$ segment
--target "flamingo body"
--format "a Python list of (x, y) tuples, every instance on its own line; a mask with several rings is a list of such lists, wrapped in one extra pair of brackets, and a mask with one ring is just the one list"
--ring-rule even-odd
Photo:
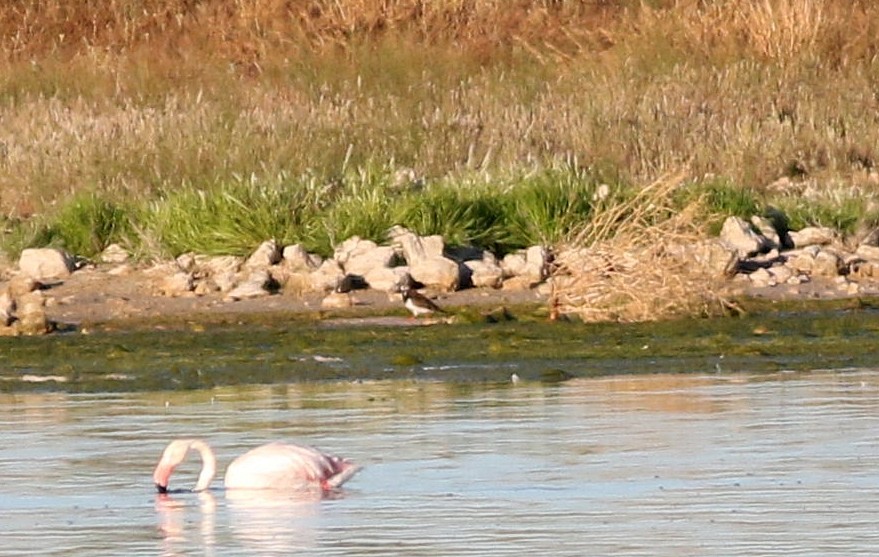
[[(273, 442), (253, 449), (235, 459), (229, 466), (226, 472), (224, 482), (226, 489), (271, 490), (299, 491), (310, 490), (329, 491), (340, 486), (359, 470), (359, 466), (346, 459), (324, 453), (312, 447), (278, 442)], [(190, 449), (198, 450), (203, 466), (193, 491), (201, 491), (208, 488), (216, 472), (216, 459), (210, 446), (200, 439), (179, 439), (171, 442), (166, 448), (153, 474), (155, 485), (160, 493), (167, 492), (170, 478), (175, 468), (184, 461)]]
[(317, 487), (328, 490), (339, 486), (356, 472), (357, 466), (344, 459), (324, 453), (311, 447), (275, 442), (253, 449), (235, 459), (227, 469), (223, 483), (227, 489), (269, 489), (302, 490)]

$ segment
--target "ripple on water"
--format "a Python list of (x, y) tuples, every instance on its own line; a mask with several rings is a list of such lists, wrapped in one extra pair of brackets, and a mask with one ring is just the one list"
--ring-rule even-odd
[[(878, 546), (879, 456), (875, 432), (879, 430), (879, 373), (867, 370), (808, 374), (627, 377), (572, 381), (551, 387), (535, 384), (456, 387), (440, 384), (363, 383), (328, 386), (299, 385), (220, 389), (202, 392), (95, 395), (0, 395), (0, 522), (4, 535), (3, 555), (288, 555), (295, 552), (317, 555), (603, 555), (875, 555)], [(258, 443), (281, 438), (311, 443), (366, 465), (339, 497), (324, 501), (240, 499), (219, 489), (201, 495), (182, 493), (162, 498), (152, 492), (150, 473), (168, 437), (198, 435), (211, 440), (222, 463)], [(185, 463), (173, 480), (181, 486), (193, 484), (199, 463)]]

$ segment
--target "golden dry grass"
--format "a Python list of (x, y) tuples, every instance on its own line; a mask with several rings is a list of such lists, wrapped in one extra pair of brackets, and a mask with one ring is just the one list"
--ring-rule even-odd
[(724, 312), (729, 304), (721, 293), (721, 277), (697, 262), (691, 249), (705, 236), (703, 207), (697, 200), (680, 212), (673, 201), (674, 192), (681, 186), (685, 173), (664, 177), (646, 187), (631, 199), (602, 207), (573, 239), (559, 249), (553, 280), (555, 309), (562, 314), (573, 314), (585, 321), (613, 321), (630, 322), (656, 320), (677, 316), (714, 315)]
[(378, 163), (410, 167), (430, 179), (470, 170), (493, 174), (563, 161), (636, 183), (648, 183), (686, 163), (696, 181), (707, 175), (730, 177), (733, 182), (758, 189), (793, 170), (817, 181), (873, 188), (879, 132), (869, 115), (878, 112), (873, 55), (879, 45), (879, 8), (864, 0), (761, 0), (743, 4), (735, 1), (531, 0), (87, 0), (11, 0), (0, 7), (0, 215), (24, 218), (84, 189), (146, 197), (185, 183), (210, 184), (241, 176), (277, 177), (309, 172), (332, 180), (342, 167)]

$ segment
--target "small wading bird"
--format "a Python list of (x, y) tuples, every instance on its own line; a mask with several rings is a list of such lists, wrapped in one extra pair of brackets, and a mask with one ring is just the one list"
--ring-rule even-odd
[[(253, 449), (235, 459), (227, 468), (223, 484), (226, 489), (313, 491), (329, 492), (340, 486), (354, 475), (360, 467), (346, 459), (326, 454), (311, 447), (277, 442), (273, 442)], [(215, 453), (206, 442), (198, 439), (179, 439), (171, 442), (165, 449), (153, 474), (153, 479), (159, 493), (167, 493), (169, 489), (169, 480), (175, 468), (184, 461), (189, 451), (194, 448), (201, 455), (202, 467), (196, 485), (191, 491), (197, 492), (207, 490), (217, 472)]]
[(423, 315), (429, 315), (433, 313), (447, 313), (434, 302), (425, 296), (409, 287), (404, 287), (401, 292), (405, 307), (412, 313), (413, 318)]

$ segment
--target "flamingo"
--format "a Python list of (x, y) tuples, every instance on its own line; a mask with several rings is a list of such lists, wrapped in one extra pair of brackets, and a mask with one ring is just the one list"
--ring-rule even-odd
[[(272, 442), (253, 449), (238, 457), (228, 466), (224, 479), (225, 489), (274, 490), (312, 490), (317, 488), (327, 493), (340, 486), (357, 472), (360, 467), (346, 459), (326, 454), (312, 447), (279, 442)], [(205, 441), (198, 439), (178, 439), (170, 442), (165, 449), (153, 474), (154, 482), (159, 493), (167, 493), (170, 477), (176, 467), (183, 462), (190, 450), (197, 450), (203, 464), (193, 491), (198, 492), (207, 490), (216, 474), (217, 468), (216, 458), (212, 449)]]

